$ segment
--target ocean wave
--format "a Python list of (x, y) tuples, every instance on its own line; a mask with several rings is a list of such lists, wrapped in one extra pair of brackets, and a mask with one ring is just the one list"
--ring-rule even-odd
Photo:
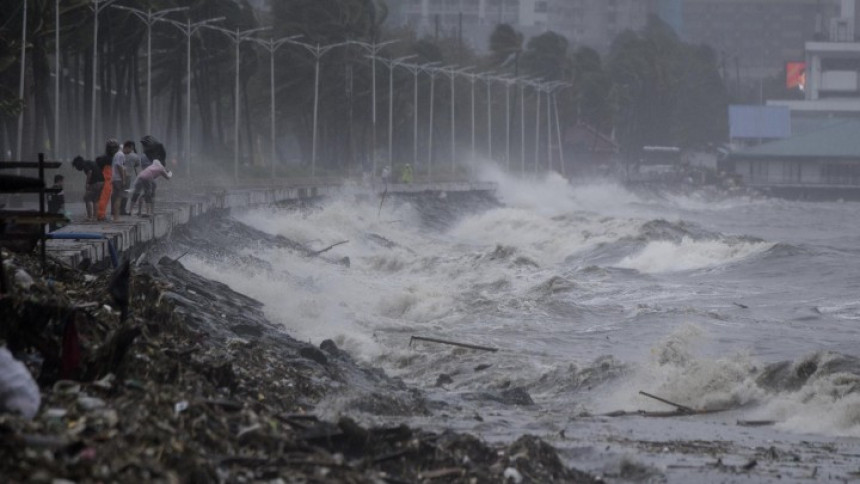
[(697, 240), (685, 235), (680, 241), (660, 240), (649, 242), (639, 252), (627, 256), (614, 265), (619, 268), (631, 269), (650, 274), (688, 271), (716, 267), (740, 261), (753, 255), (762, 253), (773, 247), (772, 243), (729, 238), (706, 240)]

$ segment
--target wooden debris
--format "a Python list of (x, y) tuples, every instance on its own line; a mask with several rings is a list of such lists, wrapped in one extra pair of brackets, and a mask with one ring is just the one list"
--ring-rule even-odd
[(443, 344), (466, 348), (471, 349), (483, 351), (493, 352), (497, 352), (500, 350), (497, 348), (463, 343), (427, 337), (417, 336), (413, 335), (410, 339), (409, 345), (411, 346), (414, 340)]
[(320, 255), (334, 248), (335, 247), (345, 244), (349, 242), (349, 240), (343, 240), (345, 241), (338, 242), (318, 251), (309, 252), (307, 255), (309, 257), (315, 257)]
[(681, 412), (688, 414), (695, 414), (699, 412), (689, 407), (679, 404), (670, 401), (643, 391), (639, 391), (639, 394), (653, 399), (674, 407), (678, 409)]
[(738, 420), (737, 423), (738, 426), (754, 427), (775, 425), (776, 421), (770, 420)]

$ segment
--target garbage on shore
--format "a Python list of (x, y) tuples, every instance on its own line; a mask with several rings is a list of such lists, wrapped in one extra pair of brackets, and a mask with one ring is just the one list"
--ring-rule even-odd
[(335, 388), (350, 384), (350, 378), (363, 378), (382, 395), (398, 401), (380, 411), (427, 413), (420, 397), (375, 372), (362, 370), (330, 341), (319, 348), (294, 340), (263, 318), (260, 303), (185, 270), (180, 263), (167, 259), (131, 270), (131, 275), (86, 274), (50, 264), (43, 270), (35, 258), (4, 253), (5, 275), (16, 275), (10, 292), (0, 297), (0, 340), (33, 375), (41, 392), (41, 407), (31, 420), (27, 411), (0, 414), (0, 474), (13, 482), (51, 482), (60, 479), (79, 482), (246, 482), (264, 480), (271, 482), (596, 482), (590, 475), (565, 467), (552, 447), (535, 437), (525, 435), (509, 446), (489, 445), (468, 434), (426, 432), (403, 425), (367, 429), (348, 416), (331, 423), (314, 416), (314, 405)]

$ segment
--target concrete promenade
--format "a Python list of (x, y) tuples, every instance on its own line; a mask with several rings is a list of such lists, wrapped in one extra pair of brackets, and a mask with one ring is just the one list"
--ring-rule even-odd
[[(317, 183), (296, 183), (285, 186), (262, 185), (233, 188), (213, 187), (184, 192), (176, 188), (160, 191), (156, 197), (154, 217), (125, 216), (118, 222), (88, 222), (84, 220), (84, 208), (77, 194), (67, 195), (67, 210), (72, 213), (72, 223), (56, 231), (57, 234), (100, 234), (105, 238), (101, 240), (71, 240), (49, 239), (46, 248), (48, 255), (70, 267), (81, 268), (95, 264), (110, 263), (109, 240), (119, 255), (170, 235), (174, 229), (210, 212), (322, 197), (330, 197), (348, 191), (369, 194), (383, 192), (381, 187), (371, 188), (332, 182)], [(388, 195), (432, 192), (495, 191), (495, 184), (480, 182), (451, 181), (447, 182), (420, 182), (409, 184), (389, 184)]]

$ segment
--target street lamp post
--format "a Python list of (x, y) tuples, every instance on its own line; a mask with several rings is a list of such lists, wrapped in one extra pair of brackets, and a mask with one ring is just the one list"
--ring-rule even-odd
[(114, 8), (124, 10), (132, 13), (147, 25), (147, 84), (146, 107), (146, 130), (148, 134), (152, 133), (151, 113), (152, 115), (151, 79), (152, 55), (151, 51), (152, 43), (152, 26), (169, 13), (188, 10), (188, 7), (177, 7), (160, 10), (153, 12), (150, 8), (146, 11), (130, 7), (117, 5), (113, 5)]
[(191, 47), (193, 35), (202, 27), (208, 24), (224, 20), (226, 17), (217, 17), (203, 20), (193, 23), (188, 18), (185, 23), (167, 19), (163, 19), (180, 30), (186, 37), (187, 42), (186, 47), (186, 113), (185, 120), (186, 128), (185, 130), (184, 163), (186, 167), (186, 175), (190, 180), (192, 159), (191, 152)]
[(234, 120), (234, 181), (238, 181), (239, 151), (239, 132), (240, 110), (240, 46), (241, 42), (250, 39), (253, 34), (263, 31), (272, 29), (269, 27), (261, 27), (249, 29), (243, 31), (238, 28), (234, 31), (211, 25), (205, 25), (206, 28), (212, 29), (221, 32), (226, 35), (233, 41), (235, 48), (235, 75)]
[(539, 168), (540, 135), (541, 107), (541, 83), (536, 81), (532, 83), (536, 94), (536, 112), (535, 135), (535, 150), (534, 171), (537, 175)]
[[(560, 123), (560, 118), (556, 93), (552, 92), (552, 102), (555, 112), (555, 118), (559, 151), (559, 159), (562, 176), (566, 176), (566, 161), (564, 155), (564, 141), (562, 135), (562, 131)], [(563, 89), (573, 86), (569, 83), (559, 83), (559, 88)]]
[(396, 40), (390, 40), (383, 42), (375, 42), (369, 43), (357, 41), (350, 42), (365, 49), (369, 52), (369, 56), (371, 60), (372, 76), (372, 141), (371, 145), (372, 155), (372, 167), (374, 176), (376, 176), (377, 170), (376, 150), (377, 134), (377, 96), (376, 63), (378, 52), (384, 47), (400, 41)]
[(491, 85), (494, 79), (492, 76), (493, 72), (484, 72), (481, 77), (486, 84), (486, 93), (487, 115), (487, 152), (489, 160), (493, 158), (492, 149), (492, 108)]
[(99, 13), (105, 8), (111, 5), (115, 0), (91, 0), (93, 4), (89, 7), (94, 11), (94, 26), (93, 39), (92, 62), (92, 79), (91, 102), (91, 143), (89, 147), (91, 152), (95, 154), (96, 138), (96, 90), (97, 76), (98, 54), (98, 45)]
[(464, 74), (469, 81), (471, 86), (471, 147), (472, 155), (474, 156), (476, 148), (476, 133), (475, 129), (476, 123), (475, 106), (476, 108), (475, 99), (475, 83), (479, 77), (480, 74)]
[(419, 74), (423, 70), (438, 64), (438, 62), (422, 64), (408, 64), (400, 63), (399, 65), (413, 74), (413, 157), (413, 167), (417, 171), (418, 161), (418, 79)]
[(53, 150), (55, 159), (60, 160), (59, 149), (59, 127), (60, 85), (60, 39), (60, 10), (59, 8), (60, 0), (55, 0), (55, 33), (54, 37), (55, 43), (55, 75), (54, 98), (54, 137)]
[(524, 78), (518, 78), (520, 99), (520, 120), (521, 148), (521, 175), (525, 175), (526, 156), (525, 149), (525, 101), (524, 97), (525, 93), (525, 84), (526, 82)]
[[(19, 98), (22, 104), (24, 103), (25, 85), (26, 55), (27, 18), (28, 1), (24, 0), (22, 8), (22, 25), (21, 48), (19, 91)], [(23, 160), (22, 150), (23, 134), (23, 106), (21, 106), (18, 117), (17, 141), (16, 154), (19, 160)]]
[(466, 67), (459, 69), (453, 66), (449, 66), (439, 70), (450, 78), (451, 103), (450, 107), (451, 125), (451, 168), (452, 176), (456, 171), (456, 161), (457, 157), (456, 148), (456, 119), (455, 112), (456, 98), (455, 94), (456, 76), (464, 73), (472, 69), (474, 67)]
[(266, 50), (270, 55), (270, 140), (271, 144), (270, 149), (270, 160), (271, 176), (274, 180), (275, 174), (276, 146), (276, 121), (275, 64), (274, 57), (276, 52), (281, 46), (290, 41), (301, 37), (301, 35), (296, 35), (277, 39), (271, 39), (266, 40), (255, 38), (254, 40)]
[(497, 77), (496, 80), (505, 84), (505, 95), (506, 99), (505, 103), (506, 107), (506, 116), (505, 131), (506, 135), (505, 150), (505, 156), (506, 168), (509, 172), (511, 167), (510, 146), (511, 122), (511, 97), (510, 93), (512, 84), (517, 81), (514, 79), (503, 77)]
[(438, 69), (434, 68), (428, 68), (426, 71), (430, 78), (430, 109), (429, 122), (428, 145), (428, 155), (427, 174), (429, 178), (432, 174), (432, 170), (434, 147), (434, 120), (435, 110), (435, 81), (436, 77), (439, 73)]
[(323, 56), (334, 48), (349, 45), (350, 42), (344, 42), (322, 46), (318, 43), (314, 45), (292, 40), (287, 41), (291, 43), (305, 48), (315, 59), (315, 73), (314, 96), (313, 122), (312, 151), (311, 176), (315, 177), (315, 171), (317, 152), (318, 122), (319, 96), (320, 68), (320, 63)]
[(390, 168), (393, 164), (393, 113), (394, 91), (394, 68), (400, 63), (406, 60), (416, 57), (415, 55), (410, 55), (391, 60), (379, 57), (376, 59), (383, 63), (389, 70), (388, 123), (388, 165)]

